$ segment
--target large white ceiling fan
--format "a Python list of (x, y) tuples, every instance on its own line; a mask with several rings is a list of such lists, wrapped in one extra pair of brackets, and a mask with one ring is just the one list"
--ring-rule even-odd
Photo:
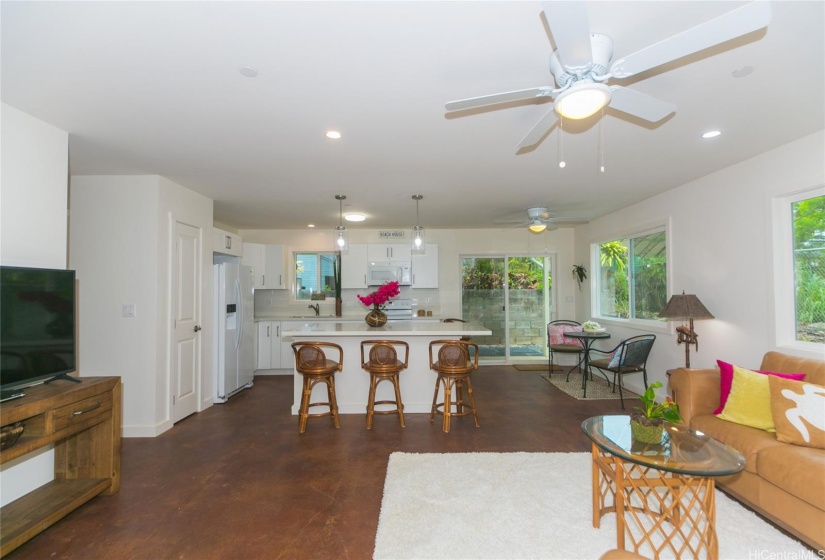
[(531, 207), (526, 210), (527, 214), (527, 219), (510, 217), (499, 220), (493, 222), (501, 225), (508, 224), (513, 228), (527, 226), (530, 231), (534, 233), (540, 233), (546, 230), (553, 230), (562, 224), (570, 225), (587, 223), (587, 220), (580, 218), (572, 218), (558, 217), (553, 213), (549, 212), (547, 207)]
[(545, 86), (453, 101), (446, 103), (446, 111), (460, 111), (503, 103), (533, 99), (554, 98), (553, 108), (539, 120), (519, 144), (519, 148), (534, 146), (557, 124), (559, 116), (572, 119), (587, 118), (606, 106), (651, 122), (658, 122), (676, 110), (676, 105), (653, 97), (635, 90), (608, 83), (610, 79), (623, 79), (752, 32), (767, 26), (771, 18), (771, 9), (768, 0), (757, 0), (727, 13), (612, 62), (613, 42), (607, 35), (590, 33), (586, 4), (580, 1), (543, 1), (543, 11), (557, 48), (550, 55), (550, 69), (557, 87)]

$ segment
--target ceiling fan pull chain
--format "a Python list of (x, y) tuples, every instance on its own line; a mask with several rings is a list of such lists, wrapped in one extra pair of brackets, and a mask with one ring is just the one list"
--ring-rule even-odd
[(563, 148), (563, 118), (561, 115), (559, 118), (559, 124), (558, 147), (558, 164), (560, 168), (564, 168), (566, 166), (566, 162), (564, 161)]

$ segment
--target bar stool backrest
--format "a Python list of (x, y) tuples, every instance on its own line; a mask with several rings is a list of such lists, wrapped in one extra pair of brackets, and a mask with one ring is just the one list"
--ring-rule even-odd
[(332, 343), (310, 342), (305, 343), (293, 343), (292, 346), (295, 356), (296, 364), (296, 371), (303, 373), (326, 373), (330, 368), (340, 370), (343, 364), (332, 362), (328, 359), (324, 351), (324, 347), (338, 350), (339, 354), (339, 361), (342, 361), (343, 351), (340, 346)]
[[(434, 370), (433, 366), (437, 365), (436, 370), (442, 373), (452, 373), (457, 374), (464, 373), (468, 373), (478, 368), (478, 346), (474, 343), (461, 340), (439, 340), (430, 343), (430, 368)], [(435, 345), (441, 345), (438, 351), (436, 365), (433, 361), (433, 350)], [(474, 348), (474, 362), (470, 357), (470, 347)]]

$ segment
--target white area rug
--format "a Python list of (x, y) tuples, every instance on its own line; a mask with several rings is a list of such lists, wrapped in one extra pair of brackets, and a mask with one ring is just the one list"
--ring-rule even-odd
[[(525, 559), (594, 560), (616, 546), (615, 513), (602, 518), (600, 530), (592, 528), (591, 485), (591, 457), (589, 453), (480, 453), (426, 454), (394, 453), (390, 456), (376, 539), (374, 559)], [(716, 499), (720, 560), (757, 558), (814, 558), (807, 549), (717, 490)]]

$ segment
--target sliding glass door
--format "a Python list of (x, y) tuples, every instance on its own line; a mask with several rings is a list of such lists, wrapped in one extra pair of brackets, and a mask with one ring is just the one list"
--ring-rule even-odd
[(462, 316), (465, 320), (483, 325), (492, 331), (492, 335), (485, 337), (473, 337), (480, 349), (480, 362), (495, 363), (506, 363), (543, 360), (546, 356), (546, 325), (550, 320), (553, 306), (552, 287), (552, 256), (531, 256), (503, 255), (499, 256), (462, 256), (462, 288), (461, 292)]

